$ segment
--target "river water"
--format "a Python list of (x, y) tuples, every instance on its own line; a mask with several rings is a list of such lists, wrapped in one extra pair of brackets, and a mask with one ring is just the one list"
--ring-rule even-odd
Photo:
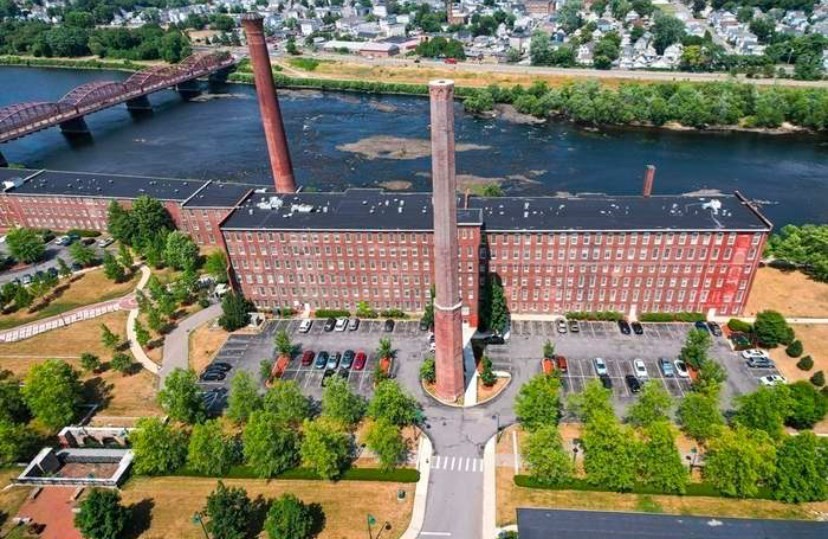
[[(589, 131), (563, 122), (536, 126), (513, 123), (500, 119), (483, 119), (464, 114), (458, 105), (456, 120), (457, 142), (477, 148), (457, 153), (458, 174), (487, 178), (511, 178), (503, 184), (509, 194), (552, 194), (559, 192), (639, 193), (645, 164), (657, 165), (655, 194), (674, 194), (713, 189), (727, 193), (737, 190), (762, 203), (767, 216), (777, 224), (828, 221), (828, 137), (701, 133), (635, 129)], [(241, 85), (216, 85), (204, 100), (183, 103), (174, 92), (166, 91), (149, 96), (156, 109), (149, 117), (133, 119), (122, 106), (102, 111), (86, 119), (94, 137), (83, 144), (70, 144), (55, 128), (0, 146), (8, 161), (29, 167), (173, 177), (223, 179), (269, 184), (268, 161), (253, 88)], [(392, 137), (388, 150), (396, 154), (398, 139), (426, 139), (428, 135), (428, 101), (422, 98), (310, 92), (284, 92), (280, 98), (298, 183), (318, 189), (342, 189), (348, 186), (375, 186), (388, 181), (409, 182), (413, 189), (429, 189), (430, 159), (409, 153), (390, 160), (342, 148), (371, 137)], [(0, 107), (20, 101), (56, 100), (77, 85), (94, 80), (123, 79), (128, 74), (115, 72), (0, 67)]]

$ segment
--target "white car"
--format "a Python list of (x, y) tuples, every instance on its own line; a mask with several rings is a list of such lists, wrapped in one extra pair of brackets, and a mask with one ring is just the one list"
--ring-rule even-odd
[(686, 365), (682, 360), (676, 360), (674, 363), (676, 372), (679, 377), (684, 378), (688, 378), (689, 374), (687, 370)]
[(774, 375), (769, 375), (758, 378), (761, 384), (767, 386), (772, 386), (777, 385), (784, 384), (788, 381), (783, 376), (776, 374), (772, 374)]
[(344, 332), (347, 328), (349, 319), (347, 318), (339, 318), (336, 322), (334, 329), (337, 332)]
[(298, 330), (301, 333), (308, 333), (312, 325), (313, 321), (310, 319), (303, 319), (300, 323)]
[(769, 357), (766, 351), (758, 349), (749, 349), (748, 350), (744, 350), (741, 354), (744, 359), (752, 359), (767, 358)]
[(636, 377), (640, 379), (648, 379), (648, 374), (647, 369), (642, 359), (635, 359), (633, 363), (634, 371)]
[(558, 333), (564, 334), (567, 333), (567, 323), (566, 319), (561, 318), (556, 321), (556, 325)]
[(598, 376), (603, 376), (608, 375), (608, 371), (607, 366), (605, 362), (602, 358), (594, 358), (593, 363), (595, 371)]
[(105, 237), (107, 238), (102, 238), (97, 241), (97, 243), (98, 247), (103, 248), (107, 247), (113, 243), (114, 243), (114, 239), (110, 237)]

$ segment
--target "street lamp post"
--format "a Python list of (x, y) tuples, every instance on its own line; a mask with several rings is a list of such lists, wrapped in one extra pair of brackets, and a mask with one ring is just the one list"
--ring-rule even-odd
[(195, 512), (192, 518), (192, 522), (200, 524), (201, 527), (204, 534), (205, 539), (209, 539), (209, 535), (204, 524), (203, 519), (203, 514), (200, 512)]

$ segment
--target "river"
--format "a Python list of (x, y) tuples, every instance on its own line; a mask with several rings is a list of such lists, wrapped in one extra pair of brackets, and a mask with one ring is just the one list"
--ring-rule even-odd
[[(655, 194), (674, 194), (713, 189), (727, 193), (737, 190), (762, 203), (766, 215), (777, 224), (828, 221), (828, 138), (813, 136), (776, 136), (741, 133), (732, 134), (635, 129), (587, 130), (562, 122), (533, 126), (465, 115), (458, 104), (456, 122), (457, 142), (473, 147), (457, 154), (458, 174), (487, 178), (509, 178), (503, 185), (509, 194), (552, 194), (559, 192), (638, 194), (645, 164), (656, 164)], [(70, 144), (55, 128), (0, 146), (8, 161), (29, 167), (173, 177), (223, 179), (269, 184), (268, 163), (253, 87), (239, 85), (213, 85), (211, 94), (196, 102), (183, 102), (170, 90), (149, 96), (156, 108), (150, 116), (134, 120), (121, 105), (86, 118), (94, 137), (83, 144)], [(413, 189), (429, 189), (430, 159), (409, 152), (400, 158), (382, 158), (350, 150), (350, 145), (371, 137), (395, 137), (385, 142), (394, 154), (400, 139), (426, 139), (428, 135), (428, 102), (422, 98), (310, 92), (283, 92), (281, 102), (298, 183), (317, 189), (343, 189), (349, 186), (374, 186), (390, 181), (410, 183)], [(55, 100), (77, 85), (94, 80), (123, 79), (129, 74), (117, 72), (0, 67), (0, 107), (20, 101)]]

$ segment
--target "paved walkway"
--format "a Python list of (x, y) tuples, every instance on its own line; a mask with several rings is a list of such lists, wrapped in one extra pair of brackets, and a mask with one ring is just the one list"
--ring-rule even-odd
[[(785, 316), (785, 320), (790, 324), (796, 325), (799, 324), (828, 324), (828, 318), (819, 318), (797, 317), (789, 317)], [(714, 321), (725, 324), (734, 317), (720, 316), (712, 317), (712, 321)], [(751, 324), (755, 322), (755, 317), (738, 317), (737, 319), (744, 322), (751, 323)]]
[[(136, 301), (133, 300), (126, 324), (126, 333), (132, 355), (141, 364), (143, 368), (154, 374), (158, 374), (160, 367), (147, 356), (137, 341), (134, 326), (139, 314), (139, 308)], [(151, 275), (151, 271), (145, 266), (140, 267), (142, 275), (135, 290), (143, 290)]]
[(175, 329), (166, 336), (164, 342), (162, 366), (158, 372), (161, 378), (161, 388), (170, 373), (177, 368), (188, 369), (189, 345), (189, 333), (199, 326), (221, 314), (221, 304), (214, 304), (209, 307), (198, 312), (180, 321)]

